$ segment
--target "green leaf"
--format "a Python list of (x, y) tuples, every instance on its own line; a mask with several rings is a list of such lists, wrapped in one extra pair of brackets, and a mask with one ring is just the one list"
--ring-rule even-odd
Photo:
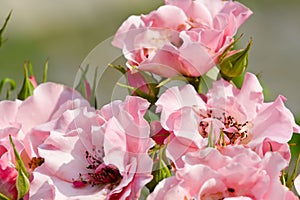
[(0, 194), (0, 200), (12, 200), (10, 198), (1, 193)]
[(166, 163), (169, 161), (165, 161), (166, 157), (165, 153), (166, 155), (165, 147), (161, 147), (163, 148), (159, 148), (158, 161), (157, 159), (153, 159), (155, 160), (153, 164), (152, 171), (153, 179), (146, 185), (150, 192), (152, 192), (158, 183), (162, 180), (171, 176), (173, 176), (172, 175)]
[(87, 65), (85, 69), (81, 67), (79, 69), (81, 72), (80, 81), (79, 79), (78, 85), (75, 86), (75, 90), (79, 91), (83, 96), (87, 97), (86, 93), (86, 89), (84, 83), (84, 82), (86, 79), (86, 75), (88, 71), (89, 67), (89, 65)]
[(213, 125), (211, 122), (210, 131), (208, 135), (208, 147), (210, 147), (215, 148), (216, 140), (216, 139), (213, 133)]
[(34, 90), (34, 87), (29, 78), (30, 75), (33, 75), (32, 68), (32, 66), (30, 62), (25, 62), (24, 65), (24, 78), (23, 85), (18, 95), (18, 99), (23, 100), (24, 100), (28, 97), (32, 95)]
[(90, 99), (90, 104), (96, 108), (97, 108), (97, 104), (96, 91), (97, 83), (98, 69), (100, 68), (96, 68), (94, 74), (92, 87)]
[(129, 85), (118, 82), (117, 81), (117, 85), (124, 88), (128, 89), (132, 91), (135, 91), (137, 88), (130, 86)]
[(286, 186), (290, 189), (293, 187), (294, 181), (297, 175), (297, 172), (300, 159), (300, 154), (299, 154), (295, 164), (294, 171), (293, 169), (292, 175), (287, 177)]
[(157, 173), (155, 173), (154, 177), (155, 181), (159, 182), (164, 179), (171, 176), (171, 175), (170, 171), (167, 166), (163, 160), (161, 160), (157, 163), (159, 167), (159, 171), (158, 169)]
[(84, 70), (81, 66), (79, 69), (81, 72), (81, 74), (80, 79), (78, 83), (75, 87), (75, 89), (81, 93), (90, 103), (90, 105), (96, 108), (97, 106), (97, 100), (95, 95), (96, 93), (96, 84), (98, 72), (98, 68), (96, 68), (94, 74), (92, 87), (90, 89), (90, 83), (88, 82), (87, 75), (89, 69), (89, 65), (88, 64)]
[(11, 135), (10, 134), (9, 139), (11, 144), (13, 148), (16, 161), (16, 166), (17, 170), (22, 170), (29, 179), (29, 174), (27, 172), (23, 162), (21, 159), (21, 158), (18, 152), (17, 151), (12, 139)]
[(7, 25), (12, 13), (12, 11), (10, 11), (10, 12), (6, 18), (4, 24), (0, 30), (0, 48), (2, 46), (3, 42), (3, 36), (2, 36), (5, 29), (6, 29)]
[(127, 71), (126, 68), (120, 65), (116, 65), (110, 64), (108, 66), (119, 71), (123, 74), (126, 74)]
[(175, 80), (184, 81), (189, 81), (193, 78), (191, 77), (187, 77), (179, 75), (177, 76), (171, 77), (164, 80), (159, 83), (156, 87), (161, 87), (170, 82), (171, 81)]
[(5, 79), (1, 80), (0, 85), (0, 95), (2, 92), (3, 87), (5, 87), (5, 85), (9, 85), (7, 90), (6, 93), (6, 99), (9, 99), (12, 91), (16, 88), (16, 84), (15, 81), (9, 78), (3, 78)]
[(227, 145), (225, 139), (225, 134), (221, 128), (220, 132), (220, 136), (218, 142), (219, 146), (224, 146), (225, 147)]
[(17, 151), (12, 139), (11, 135), (9, 135), (9, 139), (11, 144), (13, 148), (16, 161), (16, 168), (18, 171), (17, 179), (16, 183), (16, 187), (18, 192), (18, 199), (22, 199), (26, 194), (28, 191), (30, 186), (29, 175), (27, 172), (23, 162), (18, 152)]
[(16, 182), (16, 186), (18, 193), (18, 199), (22, 199), (27, 193), (29, 191), (30, 183), (29, 179), (22, 169), (19, 169), (18, 172), (17, 180)]
[(157, 161), (156, 160), (153, 164), (153, 167), (152, 171), (153, 179), (147, 184), (147, 188), (152, 192), (157, 184), (162, 180), (166, 178), (171, 176), (171, 173), (169, 169), (162, 159)]
[(289, 142), (291, 153), (291, 157), (292, 155), (293, 160), (296, 160), (298, 156), (300, 153), (300, 134), (296, 133), (294, 133), (290, 141)]
[(300, 155), (300, 135), (296, 133), (294, 133), (292, 138), (289, 142), (290, 149), (291, 153), (291, 160), (288, 169), (286, 169), (286, 185), (288, 188), (292, 188), (293, 186), (294, 181), (297, 175), (299, 169)]
[(47, 82), (47, 78), (48, 66), (48, 60), (47, 60), (44, 67), (43, 76), (43, 83), (46, 83)]

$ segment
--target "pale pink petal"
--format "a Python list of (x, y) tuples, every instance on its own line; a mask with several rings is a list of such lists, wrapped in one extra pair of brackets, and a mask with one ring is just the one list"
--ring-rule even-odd
[(185, 192), (184, 188), (180, 188), (176, 187), (177, 188), (173, 190), (171, 189), (175, 187), (173, 186), (177, 186), (179, 182), (175, 177), (170, 177), (170, 178), (162, 180), (155, 188), (155, 191), (150, 194), (147, 199), (148, 200), (154, 200), (159, 199), (164, 200), (183, 199), (184, 199), (185, 195), (186, 190)]
[(244, 82), (240, 91), (238, 92), (236, 101), (241, 102), (247, 114), (247, 119), (249, 120), (253, 120), (256, 116), (260, 109), (264, 99), (263, 94), (263, 90), (257, 78), (254, 74), (248, 73), (246, 73), (244, 80)]
[(34, 178), (31, 184), (30, 191), (30, 199), (40, 199), (51, 200), (55, 199), (60, 200), (58, 199), (83, 200), (103, 200), (107, 199), (107, 192), (104, 190), (99, 191), (98, 187), (93, 187), (89, 186), (81, 188), (74, 188), (72, 182), (68, 182), (55, 176), (48, 172), (46, 168), (42, 166), (36, 170), (33, 174)]
[[(50, 173), (54, 174), (62, 179), (67, 181), (72, 182), (72, 179), (76, 179), (81, 171), (85, 171), (88, 164), (85, 159), (85, 148), (78, 139), (77, 132), (69, 133), (69, 135), (62, 136), (64, 134), (57, 132), (51, 132), (50, 136), (49, 136), (39, 148), (39, 155), (45, 159), (45, 163), (43, 165), (47, 166)], [(72, 168), (73, 170), (69, 170)]]
[(123, 101), (117, 100), (110, 102), (109, 104), (105, 105), (98, 111), (97, 112), (104, 121), (108, 121), (110, 119), (114, 116), (119, 114), (120, 110), (119, 111), (119, 107), (122, 102)]
[[(184, 188), (188, 188), (189, 194), (192, 196), (201, 195), (201, 196), (206, 193), (203, 192), (211, 192), (211, 191), (215, 192), (215, 193), (219, 192), (223, 192), (226, 188), (223, 183), (218, 184), (210, 179), (217, 179), (217, 182), (219, 178), (218, 174), (208, 166), (202, 165), (186, 165), (183, 169), (178, 171), (176, 174), (177, 179), (182, 181), (180, 181), (180, 186)], [(188, 183), (190, 181), (198, 184), (191, 185)], [(214, 188), (215, 190), (213, 191), (212, 186), (216, 186)], [(201, 176), (198, 175), (201, 174)]]
[(268, 152), (278, 152), (289, 164), (291, 157), (290, 148), (288, 143), (281, 143), (273, 141), (268, 138), (266, 138), (263, 142), (257, 145), (257, 150), (256, 152), (262, 157)]
[[(188, 16), (188, 17), (192, 18), (196, 22), (204, 24), (208, 26), (213, 25), (211, 24), (213, 17), (211, 11), (207, 6), (209, 4), (205, 5), (198, 1), (199, 2), (197, 2), (189, 0), (185, 2), (175, 1), (169, 1), (167, 2), (174, 4), (175, 2), (177, 6), (182, 8)], [(186, 6), (189, 5), (189, 7)], [(201, 16), (198, 15), (200, 14)]]
[(208, 92), (206, 96), (207, 96), (207, 103), (210, 107), (215, 109), (215, 108), (219, 109), (224, 110), (230, 109), (230, 99), (234, 97), (235, 95), (235, 91), (232, 85), (226, 81), (222, 79), (221, 80), (213, 82), (213, 86), (212, 87)]
[(39, 173), (47, 170), (42, 168), (44, 167), (40, 167), (40, 168), (36, 170), (33, 174), (34, 178), (31, 184), (29, 195), (31, 199), (40, 199), (51, 200), (55, 199), (55, 187), (53, 184), (52, 186), (53, 182), (51, 180), (51, 176), (48, 176), (45, 172), (43, 173)]
[[(199, 76), (204, 74), (208, 71), (214, 66), (216, 65), (216, 59), (218, 55), (215, 55), (215, 52), (211, 51), (208, 47), (196, 41), (192, 41), (188, 35), (183, 32), (181, 32), (180, 36), (183, 40), (183, 44), (179, 50), (180, 56), (180, 61), (184, 63), (185, 64), (184, 66), (186, 71), (184, 74), (188, 76)], [(184, 70), (179, 70), (182, 71)]]
[(144, 24), (139, 16), (130, 16), (127, 20), (123, 22), (123, 23), (115, 35), (115, 36), (112, 42), (113, 45), (120, 48), (123, 48), (124, 43), (123, 42), (125, 39), (126, 34), (132, 29), (142, 27)]
[(16, 116), (18, 112), (18, 108), (21, 103), (22, 102), (17, 100), (15, 101), (1, 101), (0, 104), (0, 113), (2, 113), (2, 115), (0, 119), (0, 129), (7, 128), (8, 126), (15, 127), (15, 122)]
[(171, 114), (181, 108), (186, 106), (191, 107), (195, 106), (196, 107), (200, 109), (205, 109), (205, 103), (197, 93), (194, 88), (190, 85), (187, 85), (179, 89), (179, 88), (175, 87), (171, 88), (167, 90), (167, 91), (163, 93), (156, 103), (157, 108), (156, 110), (157, 112), (161, 112), (161, 123), (164, 128), (167, 129), (168, 125), (166, 125), (167, 121), (168, 121)]
[(121, 106), (123, 112), (128, 112), (133, 118), (133, 119), (137, 125), (144, 126), (148, 126), (148, 124), (144, 118), (143, 117), (147, 111), (150, 105), (150, 103), (146, 100), (142, 98), (139, 97), (127, 96), (124, 102)]
[(181, 9), (174, 6), (165, 5), (160, 7), (157, 10), (152, 12), (147, 15), (142, 15), (141, 18), (145, 24), (146, 26), (157, 27), (167, 27), (174, 30), (177, 30), (180, 25), (185, 25), (188, 19), (184, 12)]
[(208, 47), (213, 51), (217, 52), (224, 44), (223, 43), (224, 35), (223, 37), (223, 32), (218, 30), (205, 30), (200, 33), (201, 35), (201, 40), (203, 44), (204, 44)]
[(235, 1), (229, 1), (229, 2), (225, 4), (225, 5), (221, 11), (221, 13), (230, 13), (229, 15), (230, 18), (227, 30), (228, 35), (232, 35), (236, 34), (236, 30), (252, 15), (252, 11), (240, 3)]
[(265, 166), (266, 171), (271, 178), (272, 185), (269, 186), (269, 191), (266, 195), (265, 198), (268, 199), (276, 199), (276, 198), (280, 199), (284, 199), (287, 191), (284, 187), (284, 191), (282, 191), (282, 189), (283, 185), (279, 182), (277, 177), (279, 177), (282, 169), (287, 166), (287, 162), (281, 156), (277, 156), (280, 154), (275, 153), (275, 155), (274, 157), (274, 153), (270, 152), (269, 152), (265, 155), (265, 160), (264, 158), (263, 163)]
[(163, 77), (168, 77), (177, 75), (182, 73), (184, 68), (184, 66), (182, 62), (178, 59), (179, 55), (179, 53), (177, 49), (169, 45), (165, 45), (160, 49), (155, 51), (155, 54), (149, 59), (140, 63), (139, 68), (141, 70), (148, 71), (153, 73), (158, 74)]
[(211, 167), (211, 169), (216, 170), (220, 168), (224, 167), (224, 165), (231, 161), (230, 160), (228, 157), (224, 157), (223, 155), (228, 155), (229, 152), (224, 153), (224, 151), (223, 150), (222, 154), (218, 151), (213, 150), (213, 148), (205, 148), (204, 150), (191, 152), (187, 154), (183, 157), (183, 159), (186, 164), (193, 165), (200, 164)]
[(291, 191), (287, 191), (285, 196), (285, 200), (299, 200), (299, 198)]
[[(94, 112), (90, 112), (91, 108), (89, 107), (84, 107), (81, 109), (67, 110), (63, 113), (57, 118), (51, 120), (51, 121), (38, 125), (31, 129), (31, 132), (27, 134), (25, 138), (24, 143), (26, 147), (26, 151), (31, 155), (38, 155), (37, 151), (37, 147), (44, 142), (45, 139), (49, 136), (51, 131), (53, 130), (64, 133), (70, 130), (75, 129), (80, 126), (85, 132), (90, 131), (90, 127), (93, 125), (97, 126), (98, 124), (95, 118), (96, 114)], [(86, 120), (87, 117), (90, 120)]]
[[(193, 152), (198, 150), (199, 149), (191, 140), (183, 139), (185, 138), (174, 137), (172, 134), (170, 137), (166, 139), (168, 146), (166, 153), (167, 153), (167, 157), (173, 161), (177, 168), (178, 166), (179, 168), (184, 166), (184, 162), (182, 160), (183, 156), (190, 152)], [(206, 144), (201, 144), (201, 146), (204, 146)]]
[[(74, 100), (78, 98), (84, 102), (85, 100), (81, 97), (79, 93), (78, 93), (72, 89), (65, 86), (49, 82), (44, 84), (39, 85), (34, 91), (34, 95), (29, 97), (20, 105), (16, 121), (23, 124), (22, 130), (27, 133), (31, 128), (42, 123), (49, 121), (58, 109), (66, 102)], [(73, 104), (69, 104), (69, 109), (73, 108)], [(89, 103), (84, 103), (87, 105)]]
[[(113, 154), (115, 156), (107, 156), (109, 160), (109, 158), (113, 158), (116, 160), (112, 164), (116, 165), (118, 167), (121, 167), (125, 165), (126, 161), (128, 161), (124, 155), (125, 155), (127, 148), (126, 139), (126, 135), (122, 133), (124, 133), (124, 129), (123, 129), (121, 124), (114, 118), (112, 118), (108, 123), (106, 130), (110, 130), (109, 134), (106, 134), (104, 138), (104, 149), (107, 155)], [(121, 163), (117, 165), (116, 164), (118, 163)]]
[(261, 142), (267, 137), (277, 142), (284, 143), (288, 142), (291, 138), (293, 132), (294, 118), (292, 114), (284, 105), (285, 99), (280, 95), (275, 101), (266, 108), (258, 113), (253, 122), (255, 125), (251, 131), (252, 133), (252, 139), (254, 144)]

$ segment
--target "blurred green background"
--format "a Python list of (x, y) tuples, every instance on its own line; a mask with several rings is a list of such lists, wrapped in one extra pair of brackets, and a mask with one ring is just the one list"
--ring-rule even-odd
[[(92, 0), (88, 1), (72, 0), (49, 1), (31, 0), (1, 0), (0, 7), (0, 19), (2, 23), (9, 12), (13, 11), (11, 18), (4, 36), (7, 39), (0, 51), (0, 79), (7, 77), (15, 79), (20, 88), (23, 76), (23, 62), (28, 59), (32, 62), (37, 79), (41, 80), (45, 60), (49, 59), (48, 80), (62, 83), (72, 86), (79, 66), (94, 47), (108, 38), (112, 37), (120, 25), (129, 15), (147, 13), (163, 4), (163, 0)], [(268, 99), (273, 99), (280, 93), (288, 98), (287, 105), (293, 113), (300, 117), (300, 106), (298, 106), (300, 95), (298, 91), (298, 83), (300, 68), (299, 63), (300, 41), (300, 0), (281, 1), (277, 0), (253, 0), (249, 1), (243, 0), (242, 2), (253, 10), (254, 14), (240, 29), (240, 33), (245, 33), (241, 46), (246, 44), (251, 36), (253, 40), (253, 46), (250, 53), (249, 71), (261, 74), (262, 80), (268, 89), (269, 93)], [(102, 55), (98, 55), (100, 59)]]

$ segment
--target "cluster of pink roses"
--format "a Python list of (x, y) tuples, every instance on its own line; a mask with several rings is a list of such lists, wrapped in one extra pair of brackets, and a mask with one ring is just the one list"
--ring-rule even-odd
[[(134, 92), (124, 100), (113, 101), (99, 109), (94, 108), (80, 93), (69, 87), (54, 83), (37, 84), (32, 76), (27, 82), (35, 89), (22, 100), (0, 101), (0, 199), (42, 199), (46, 200), (59, 199), (122, 199), (126, 200), (143, 199), (217, 200), (221, 199), (232, 200), (289, 200), (298, 199), (287, 183), (297, 175), (286, 177), (283, 172), (290, 165), (291, 155), (288, 143), (294, 134), (300, 132), (300, 128), (295, 122), (293, 114), (284, 106), (285, 98), (281, 95), (273, 102), (264, 102), (263, 88), (254, 74), (244, 72), (247, 65), (248, 50), (230, 50), (236, 41), (234, 37), (239, 27), (252, 13), (247, 7), (235, 1), (211, 0), (166, 0), (165, 5), (147, 15), (129, 17), (122, 25), (116, 34), (112, 44), (122, 49), (129, 68), (120, 70), (127, 75), (129, 88), (134, 88)], [(202, 91), (204, 75), (215, 66), (219, 66), (220, 78), (212, 81), (212, 85), (206, 92)], [(180, 87), (175, 86), (160, 92), (158, 88), (173, 79), (189, 82)], [(244, 80), (240, 89), (234, 84), (236, 76), (242, 76)], [(300, 175), (294, 180), (294, 189), (300, 194)], [(167, 78), (158, 83), (151, 73)]]
[(29, 199), (126, 199), (124, 198), (135, 199), (144, 185), (151, 180), (152, 161), (148, 154), (149, 149), (153, 146), (154, 142), (149, 138), (150, 127), (143, 117), (149, 105), (147, 101), (141, 98), (129, 96), (124, 102), (115, 101), (97, 111), (78, 93), (72, 89), (58, 84), (50, 83), (40, 84), (34, 91), (34, 94), (22, 102), (18, 100), (1, 102), (1, 113), (8, 113), (1, 117), (1, 168), (2, 172), (0, 181), (1, 187), (0, 192), (11, 199), (19, 199), (16, 185), (17, 171), (12, 147), (8, 141), (9, 134), (12, 138), (25, 166), (31, 174), (29, 194)]

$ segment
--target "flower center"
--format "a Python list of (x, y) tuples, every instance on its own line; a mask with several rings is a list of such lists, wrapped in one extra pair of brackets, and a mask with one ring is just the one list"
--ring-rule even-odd
[(107, 165), (103, 163), (102, 157), (100, 157), (92, 156), (87, 150), (86, 152), (86, 161), (87, 159), (89, 165), (86, 167), (89, 172), (84, 174), (80, 173), (79, 172), (79, 177), (78, 179), (73, 181), (73, 186), (78, 188), (81, 187), (88, 185), (95, 186), (106, 187), (106, 186), (110, 189), (114, 188), (116, 186), (121, 182), (122, 178), (123, 178), (118, 169), (118, 168), (113, 165)]
[(44, 158), (40, 157), (33, 157), (28, 164), (29, 169), (33, 170), (32, 171), (36, 168), (40, 166), (44, 163)]
[(210, 109), (205, 113), (203, 115), (203, 112), (198, 112), (198, 116), (200, 117), (199, 128), (199, 132), (201, 136), (205, 138), (209, 137), (209, 134), (218, 134), (216, 141), (218, 145), (239, 144), (243, 141), (246, 141), (246, 139), (249, 135), (249, 130), (252, 126), (252, 124), (251, 123), (247, 121), (243, 123), (239, 123), (236, 119), (236, 118), (232, 116), (225, 113), (226, 112), (219, 113)]
[(229, 139), (231, 144), (235, 144), (237, 141), (240, 142), (248, 137), (248, 132), (250, 124), (247, 120), (245, 123), (238, 123), (234, 117), (230, 116), (226, 116), (224, 112), (224, 121), (223, 121), (225, 128), (222, 130), (224, 133)]

